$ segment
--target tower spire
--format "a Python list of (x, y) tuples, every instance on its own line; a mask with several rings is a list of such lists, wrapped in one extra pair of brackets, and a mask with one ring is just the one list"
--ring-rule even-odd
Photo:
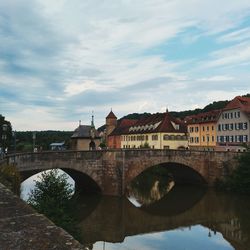
[(91, 127), (94, 127), (94, 112), (92, 110), (92, 118), (91, 123)]

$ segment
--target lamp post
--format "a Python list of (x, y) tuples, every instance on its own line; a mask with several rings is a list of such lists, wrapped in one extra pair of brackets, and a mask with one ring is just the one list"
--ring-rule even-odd
[(4, 152), (7, 153), (7, 147), (5, 147), (5, 143), (7, 139), (7, 133), (8, 125), (7, 124), (3, 124), (2, 127), (2, 132), (3, 130), (2, 137), (2, 143)]
[(34, 131), (32, 136), (33, 142), (33, 152), (35, 152), (35, 144), (36, 136), (36, 132)]
[(16, 155), (16, 131), (12, 131), (13, 141), (14, 139), (13, 143), (14, 141), (14, 152)]

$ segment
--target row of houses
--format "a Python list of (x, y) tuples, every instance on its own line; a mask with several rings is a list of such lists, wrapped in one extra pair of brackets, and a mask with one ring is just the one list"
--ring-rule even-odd
[(106, 146), (111, 149), (126, 149), (141, 148), (164, 149), (178, 149), (217, 150), (244, 151), (246, 145), (250, 145), (250, 98), (237, 96), (227, 104), (225, 108), (220, 110), (215, 110), (186, 117), (183, 121), (172, 116), (167, 110), (163, 113), (158, 113), (145, 116), (139, 119), (122, 119), (118, 120), (115, 114), (111, 111), (106, 118), (105, 131), (99, 131), (95, 129), (94, 120), (94, 116), (92, 115), (91, 125), (83, 125), (79, 124), (71, 138), (71, 149), (76, 150), (92, 150), (100, 148), (106, 141)]
[(220, 110), (216, 110), (187, 117), (183, 120), (176, 119), (168, 112), (153, 114), (147, 117), (136, 120), (123, 119), (118, 121), (114, 113), (111, 111), (106, 118), (106, 139), (108, 148), (140, 148), (149, 147), (153, 149), (185, 149), (208, 150), (226, 150), (241, 151), (245, 150), (245, 145), (250, 145), (250, 98), (237, 96), (227, 104), (225, 108)]

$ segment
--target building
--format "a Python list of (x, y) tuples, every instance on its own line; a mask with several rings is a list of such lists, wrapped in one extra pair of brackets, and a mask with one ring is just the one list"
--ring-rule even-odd
[(217, 150), (223, 150), (244, 151), (245, 149), (244, 145), (250, 145), (250, 128), (249, 130), (250, 122), (250, 97), (242, 97), (238, 96), (231, 100), (223, 110), (220, 115), (217, 126)]
[(65, 144), (65, 142), (62, 142), (58, 143), (51, 143), (50, 145), (50, 149), (54, 151), (58, 151), (65, 150), (66, 149)]
[(79, 122), (79, 126), (75, 129), (74, 133), (71, 137), (71, 149), (74, 150), (94, 150), (98, 148), (99, 148), (101, 141), (101, 137), (100, 137), (98, 132), (95, 128), (94, 123), (94, 117), (92, 114), (92, 118), (91, 125), (81, 125), (81, 122)]
[(117, 122), (117, 125), (109, 135), (107, 139), (107, 144), (108, 148), (110, 148), (117, 149), (122, 148), (121, 143), (122, 136), (121, 135), (125, 132), (123, 131), (127, 131), (129, 127), (134, 125), (137, 121), (138, 120), (126, 119), (122, 119)]
[(214, 110), (208, 112), (202, 113), (198, 113), (200, 114), (190, 116), (186, 118), (189, 136), (188, 144), (190, 149), (201, 150), (215, 150), (216, 146), (217, 131), (216, 130), (217, 126), (217, 122), (219, 118), (221, 111), (222, 110)]
[(112, 109), (106, 118), (106, 136), (109, 136), (113, 130), (117, 127), (117, 118), (113, 112)]
[(153, 149), (185, 149), (188, 147), (187, 130), (185, 123), (171, 116), (168, 111), (164, 113), (159, 113), (153, 114), (148, 117), (140, 119), (132, 125), (121, 131), (121, 148), (138, 148), (149, 147)]

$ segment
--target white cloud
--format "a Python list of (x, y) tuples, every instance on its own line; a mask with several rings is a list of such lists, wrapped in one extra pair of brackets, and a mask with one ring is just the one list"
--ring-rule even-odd
[(219, 43), (228, 42), (236, 42), (245, 40), (249, 40), (250, 38), (250, 28), (242, 28), (242, 29), (231, 32), (219, 37), (217, 40)]
[[(103, 110), (97, 113), (97, 121), (103, 121), (103, 113), (108, 112), (111, 105), (121, 116), (135, 111), (139, 112), (143, 111), (154, 112), (158, 111), (166, 105), (177, 110), (194, 107), (204, 104), (204, 98), (185, 98), (191, 90), (193, 95), (200, 87), (196, 81), (203, 82), (202, 87), (210, 97), (213, 93), (204, 83), (228, 82), (233, 80), (242, 87), (242, 78), (235, 74), (230, 75), (220, 68), (225, 66), (238, 67), (243, 64), (248, 64), (250, 57), (250, 45), (247, 40), (248, 28), (241, 28), (237, 31), (238, 26), (249, 13), (250, 4), (248, 0), (229, 1), (225, 0), (217, 1), (213, 0), (209, 1), (192, 0), (188, 1), (174, 0), (170, 1), (158, 0), (118, 1), (79, 0), (71, 1), (62, 0), (58, 1), (42, 0), (32, 1), (22, 0), (10, 4), (8, 1), (0, 1), (0, 36), (1, 40), (0, 49), (1, 53), (0, 70), (0, 89), (5, 96), (1, 96), (1, 112), (6, 112), (5, 116), (11, 115), (11, 120), (16, 123), (17, 128), (24, 128), (26, 123), (21, 120), (16, 112), (24, 109), (23, 116), (24, 120), (29, 118), (28, 112), (41, 108), (44, 113), (25, 126), (32, 127), (56, 128), (66, 126), (65, 129), (69, 128), (68, 120), (73, 119), (82, 112), (91, 112), (91, 110)], [(177, 61), (169, 57), (168, 43), (180, 38), (186, 45), (199, 42), (203, 35), (218, 35), (213, 39), (222, 43), (229, 41), (236, 44), (228, 48), (224, 48), (206, 56), (199, 66), (194, 66), (197, 62), (195, 52), (192, 58), (181, 58)], [(218, 69), (218, 72), (207, 72), (207, 67)], [(181, 49), (173, 52), (182, 54)], [(199, 73), (194, 75), (193, 67)], [(221, 90), (224, 94), (228, 94), (227, 90)], [(83, 106), (78, 100), (85, 101)], [(165, 79), (158, 83), (156, 79)], [(188, 32), (194, 28), (194, 33)], [(246, 86), (241, 91), (247, 90)], [(7, 104), (6, 100), (11, 98)]]

